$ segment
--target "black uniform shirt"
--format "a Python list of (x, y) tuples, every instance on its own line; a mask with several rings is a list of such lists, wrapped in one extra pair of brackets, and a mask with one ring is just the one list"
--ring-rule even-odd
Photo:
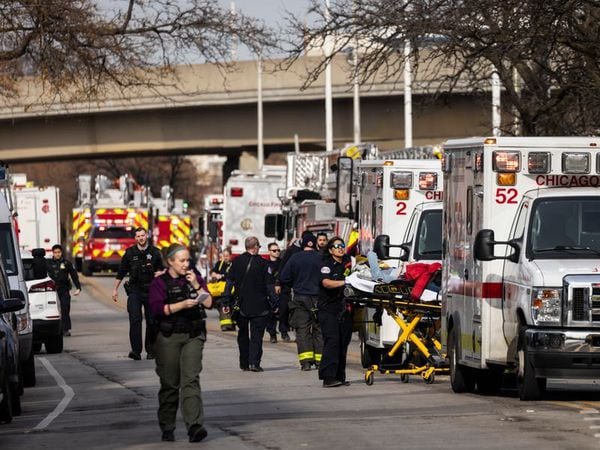
[[(234, 294), (240, 301), (240, 309), (242, 314), (249, 317), (258, 316), (262, 316), (268, 314), (271, 308), (267, 300), (268, 294), (267, 285), (269, 281), (268, 268), (267, 261), (259, 256), (245, 252), (234, 260), (231, 267), (226, 276), (229, 286), (234, 286), (235, 290)], [(252, 261), (249, 266), (250, 259)]]
[(340, 313), (344, 310), (345, 306), (343, 295), (343, 287), (328, 289), (323, 286), (322, 281), (326, 279), (335, 280), (344, 280), (346, 276), (350, 274), (352, 262), (350, 257), (344, 255), (341, 264), (331, 257), (324, 259), (322, 266), (320, 270), (321, 280), (318, 304), (319, 310), (327, 311), (335, 314)]
[(131, 283), (133, 287), (148, 289), (150, 283), (154, 277), (154, 272), (164, 269), (160, 251), (155, 247), (149, 244), (144, 250), (140, 250), (136, 244), (128, 248), (123, 256), (115, 279), (121, 280), (129, 273)]
[(281, 270), (279, 279), (282, 284), (291, 286), (295, 294), (310, 296), (319, 296), (320, 274), (320, 270), (322, 263), (323, 256), (321, 252), (313, 250), (311, 251), (302, 251), (294, 254)]
[(59, 260), (53, 258), (47, 261), (48, 276), (56, 283), (57, 290), (69, 290), (71, 287), (69, 277), (71, 278), (76, 288), (81, 290), (81, 285), (76, 271), (71, 262), (61, 257)]

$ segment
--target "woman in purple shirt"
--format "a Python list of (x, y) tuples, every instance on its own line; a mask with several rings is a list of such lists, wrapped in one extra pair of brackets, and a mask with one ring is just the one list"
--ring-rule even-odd
[(202, 354), (206, 336), (205, 313), (204, 308), (212, 308), (212, 299), (201, 276), (190, 269), (190, 253), (183, 245), (173, 244), (167, 250), (168, 271), (153, 279), (149, 291), (149, 302), (152, 313), (159, 325), (160, 332), (156, 342), (156, 371), (160, 379), (159, 404), (158, 415), (163, 441), (174, 441), (177, 408), (180, 403), (190, 442), (199, 442), (207, 436), (207, 432), (203, 425), (203, 411), (199, 378), (202, 367)]

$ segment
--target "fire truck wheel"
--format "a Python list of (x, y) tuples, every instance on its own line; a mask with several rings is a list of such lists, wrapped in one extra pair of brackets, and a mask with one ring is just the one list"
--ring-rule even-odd
[(459, 347), (459, 330), (455, 327), (451, 332), (448, 339), (449, 340), (448, 344), (449, 352), (448, 356), (450, 361), (450, 380), (453, 391), (457, 393), (472, 392), (475, 386), (475, 380), (471, 370), (467, 367), (460, 365), (458, 362), (460, 352)]
[(81, 271), (84, 276), (92, 276), (92, 271), (90, 265), (89, 267), (89, 263), (86, 263), (84, 260), (82, 263), (82, 271)]
[(528, 327), (522, 325), (519, 330), (519, 335), (517, 351), (517, 387), (520, 400), (526, 401), (529, 400), (537, 400), (541, 398), (546, 388), (546, 378), (536, 378), (535, 373), (535, 368), (532, 363), (527, 350), (525, 333)]

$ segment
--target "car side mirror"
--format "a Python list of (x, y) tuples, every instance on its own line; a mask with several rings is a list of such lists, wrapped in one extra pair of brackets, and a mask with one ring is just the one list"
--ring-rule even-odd
[[(0, 302), (0, 313), (15, 312), (21, 310), (25, 307), (25, 302), (23, 294), (21, 293), (22, 298), (7, 298)], [(10, 291), (13, 292), (15, 291)]]
[(389, 241), (390, 239), (388, 235), (380, 235), (375, 238), (373, 249), (373, 251), (376, 253), (379, 260), (384, 260), (389, 259), (389, 248), (390, 246)]
[(412, 245), (409, 243), (405, 243), (400, 245), (400, 250), (401, 248), (402, 253), (399, 258), (402, 261), (406, 262), (410, 259), (409, 258), (411, 251)]
[[(499, 259), (505, 259), (514, 263), (518, 262), (520, 251), (520, 247), (518, 243), (511, 241), (495, 241), (495, 235), (493, 230), (489, 229), (483, 229), (477, 233), (474, 244), (474, 259), (482, 261), (489, 261)], [(495, 245), (507, 245), (515, 250), (507, 256), (495, 256)]]

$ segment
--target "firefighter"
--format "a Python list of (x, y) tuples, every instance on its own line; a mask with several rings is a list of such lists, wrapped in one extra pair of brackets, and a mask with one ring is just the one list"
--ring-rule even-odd
[(70, 289), (72, 288), (71, 279), (75, 287), (74, 295), (78, 296), (81, 291), (81, 286), (77, 272), (70, 261), (64, 259), (63, 254), (63, 247), (59, 244), (55, 244), (52, 248), (53, 257), (47, 264), (48, 276), (55, 282), (60, 304), (63, 336), (71, 336), (71, 329), (70, 308), (71, 302)]
[(320, 272), (323, 255), (316, 250), (316, 238), (311, 234), (307, 234), (302, 240), (303, 251), (297, 253), (292, 256), (282, 269), (279, 277), (281, 284), (291, 286), (293, 294), (293, 298), (290, 304), (290, 324), (295, 330), (299, 362), (303, 371), (311, 370), (311, 365), (319, 366), (321, 360), (322, 346), (322, 338), (317, 315), (317, 304), (320, 282)]
[(324, 232), (320, 232), (316, 234), (317, 242), (317, 249), (325, 254), (326, 254), (327, 250), (326, 250), (328, 242), (328, 238), (326, 233)]
[(211, 308), (213, 301), (201, 276), (190, 268), (190, 255), (187, 249), (179, 244), (172, 244), (167, 251), (168, 270), (163, 274), (153, 279), (149, 289), (149, 302), (152, 313), (157, 319), (160, 332), (156, 340), (156, 372), (160, 379), (158, 419), (163, 441), (175, 441), (174, 433), (178, 406), (180, 404), (190, 442), (199, 442), (207, 436), (207, 432), (203, 425), (204, 420), (199, 375), (202, 369), (203, 350), (206, 339), (205, 308)]
[(345, 245), (342, 238), (335, 236), (329, 240), (326, 247), (328, 255), (324, 260), (320, 270), (321, 282), (318, 305), (319, 313), (319, 322), (323, 337), (323, 354), (319, 371), (319, 377), (323, 382), (323, 387), (334, 387), (348, 384), (345, 371), (347, 351), (352, 335), (352, 317), (350, 305), (347, 305), (343, 296), (343, 290), (345, 283), (345, 277), (349, 275), (351, 271), (352, 261), (351, 257), (345, 254)]
[(270, 280), (270, 284), (268, 285), (269, 295), (269, 300), (272, 310), (268, 320), (267, 329), (270, 335), (270, 343), (277, 343), (277, 322), (279, 322), (279, 330), (282, 335), (287, 334), (287, 326), (282, 327), (279, 312), (279, 295), (281, 291), (280, 287), (276, 286), (275, 284), (280, 268), (281, 263), (280, 254), (281, 250), (276, 242), (268, 243), (269, 258), (268, 263), (268, 271)]
[(143, 316), (146, 320), (146, 330), (144, 344), (147, 354), (147, 359), (154, 359), (154, 344), (157, 332), (155, 324), (149, 309), (148, 300), (148, 292), (150, 283), (154, 277), (163, 274), (165, 270), (163, 266), (162, 258), (159, 249), (149, 244), (147, 232), (144, 228), (136, 228), (135, 233), (136, 244), (128, 248), (122, 258), (116, 277), (112, 295), (113, 301), (118, 302), (118, 289), (125, 276), (129, 273), (129, 281), (124, 284), (127, 295), (127, 308), (130, 326), (129, 335), (131, 350), (128, 357), (134, 360), (140, 360), (142, 349), (142, 326)]
[[(221, 295), (219, 296), (214, 296), (213, 299), (218, 308), (220, 325), (222, 331), (235, 331), (235, 325), (232, 318), (230, 306), (227, 301), (225, 296)], [(211, 270), (210, 277), (211, 282), (220, 282), (225, 285), (226, 276), (231, 266), (231, 250), (226, 247), (221, 254), (221, 258)]]

